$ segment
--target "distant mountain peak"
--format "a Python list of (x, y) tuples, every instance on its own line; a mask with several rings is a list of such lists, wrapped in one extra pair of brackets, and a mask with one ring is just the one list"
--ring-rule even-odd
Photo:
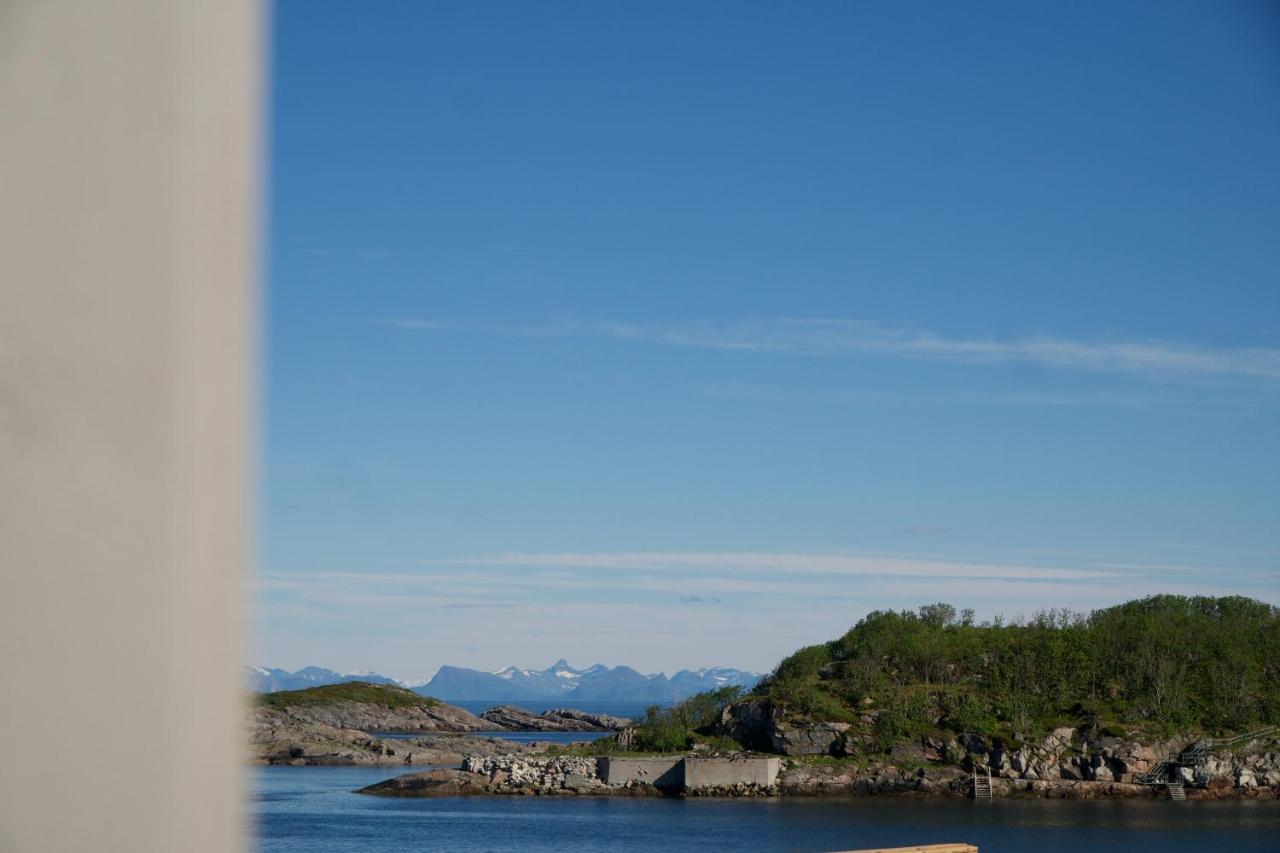
[(430, 680), (399, 681), (368, 671), (342, 674), (330, 669), (309, 666), (294, 672), (266, 667), (242, 667), (242, 673), (250, 688), (259, 692), (276, 692), (353, 681), (398, 685), (446, 701), (492, 701), (496, 703), (549, 700), (570, 702), (631, 701), (662, 703), (676, 702), (696, 693), (733, 684), (749, 689), (760, 679), (760, 674), (725, 668), (681, 670), (669, 679), (664, 673), (643, 674), (628, 666), (609, 667), (598, 663), (585, 670), (577, 670), (562, 658), (544, 670), (522, 669), (512, 665), (493, 673), (443, 664)]

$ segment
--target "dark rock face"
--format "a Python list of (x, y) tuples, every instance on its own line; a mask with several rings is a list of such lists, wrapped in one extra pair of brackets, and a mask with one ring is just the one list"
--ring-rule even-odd
[(774, 752), (790, 756), (807, 755), (839, 755), (844, 753), (844, 734), (850, 727), (848, 723), (828, 722), (810, 724), (793, 727), (776, 725), (772, 734), (772, 747)]
[(486, 778), (477, 774), (459, 770), (437, 769), (423, 772), (403, 775), (360, 789), (357, 793), (394, 797), (438, 797), (472, 795), (485, 793)]
[(844, 737), (850, 725), (839, 722), (791, 723), (779, 721), (776, 707), (767, 699), (757, 699), (732, 704), (725, 708), (716, 727), (716, 733), (732, 737), (751, 749), (785, 755), (839, 755), (844, 753)]
[(750, 749), (761, 751), (773, 751), (774, 709), (769, 699), (757, 699), (732, 704), (724, 708), (716, 727), (716, 733), (731, 737)]

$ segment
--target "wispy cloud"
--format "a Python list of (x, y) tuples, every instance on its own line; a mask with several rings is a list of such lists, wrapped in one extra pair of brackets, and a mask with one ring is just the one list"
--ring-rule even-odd
[(740, 576), (746, 574), (784, 575), (873, 576), (1055, 580), (1095, 580), (1113, 576), (1114, 572), (1105, 570), (951, 561), (890, 556), (796, 553), (750, 552), (596, 552), (519, 553), (509, 552), (439, 561), (456, 566), (480, 566), (603, 570), (625, 572), (723, 572)]
[(946, 528), (939, 525), (919, 524), (902, 527), (897, 531), (906, 536), (928, 537), (938, 537), (947, 535), (950, 531)]
[(1008, 406), (1042, 408), (1118, 409), (1136, 412), (1149, 412), (1170, 406), (1173, 401), (1125, 392), (1102, 390), (1082, 392), (1063, 392), (1032, 390), (997, 391), (944, 389), (925, 391), (897, 391), (796, 388), (734, 381), (714, 389), (715, 393), (734, 398), (767, 401), (812, 401), (859, 406), (941, 405), (952, 406)]
[(1280, 380), (1280, 349), (1207, 347), (1160, 340), (1088, 340), (1049, 336), (1032, 336), (1008, 339), (951, 337), (859, 319), (827, 318), (775, 318), (723, 323), (649, 324), (607, 322), (579, 328), (578, 333), (600, 335), (619, 340), (657, 345), (735, 351), (815, 355), (868, 354), (895, 358), (969, 364), (1029, 364), (1048, 368), (1174, 376), (1231, 376)]
[(449, 325), (443, 322), (426, 319), (410, 317), (383, 319), (384, 325), (407, 331), (437, 331), (449, 329)]
[(689, 648), (697, 648), (704, 663), (766, 669), (795, 648), (837, 636), (871, 610), (911, 608), (938, 599), (976, 609), (980, 618), (1030, 616), (1043, 607), (1064, 606), (1085, 610), (1155, 593), (1218, 594), (1228, 570), (1236, 592), (1276, 602), (1275, 567), (1254, 571), (1096, 562), (1080, 568), (869, 555), (741, 552), (558, 552), (480, 555), (422, 562), (399, 571), (367, 572), (275, 571), (257, 578), (264, 638), (280, 649), (297, 648), (294, 658), (306, 658), (330, 637), (361, 637), (405, 650), (399, 666), (404, 674), (430, 674), (435, 664), (480, 665), (552, 659), (589, 648), (591, 657), (653, 669), (690, 666)]
[[(783, 317), (723, 322), (634, 323), (561, 321), (513, 326), (479, 325), (471, 328), (476, 332), (536, 338), (597, 337), (657, 346), (758, 353), (776, 353), (827, 357), (859, 354), (898, 359), (974, 365), (1023, 364), (1052, 369), (1143, 375), (1163, 378), (1232, 377), (1280, 381), (1280, 349), (1263, 347), (1212, 347), (1157, 339), (1095, 340), (1042, 335), (1009, 338), (948, 336), (864, 319)], [(960, 392), (953, 392), (946, 402), (1054, 406), (1146, 407), (1131, 396), (1038, 392)], [(455, 328), (440, 321), (402, 316), (381, 322), (407, 331)], [(879, 399), (902, 401), (914, 398), (893, 393)], [(849, 399), (873, 399), (857, 391)], [(917, 398), (937, 402), (937, 394)]]

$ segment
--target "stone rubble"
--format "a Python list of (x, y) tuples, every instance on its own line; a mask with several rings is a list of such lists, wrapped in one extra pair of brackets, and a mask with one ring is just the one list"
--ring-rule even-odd
[(561, 756), (545, 758), (536, 758), (514, 755), (467, 755), (462, 764), (463, 771), (488, 778), (488, 789), (495, 793), (517, 792), (550, 794), (559, 793), (587, 793), (608, 787), (598, 776), (596, 758)]
[[(785, 794), (914, 794), (968, 796), (972, 771), (990, 772), (995, 796), (1033, 796), (1053, 798), (1140, 797), (1167, 796), (1162, 787), (1136, 783), (1135, 777), (1152, 768), (1163, 756), (1179, 752), (1186, 743), (1178, 740), (1150, 746), (1114, 737), (1086, 739), (1076, 730), (1061, 727), (1037, 743), (1009, 749), (999, 739), (973, 738), (922, 738), (918, 744), (897, 746), (883, 761), (873, 760), (861, 767), (851, 761), (826, 764), (790, 761), (779, 782)], [(1188, 798), (1280, 798), (1280, 752), (1247, 750), (1215, 752), (1202, 767), (1181, 768)], [(958, 758), (959, 762), (944, 762), (945, 757)]]
[[(1105, 734), (1093, 728), (1059, 727), (1038, 741), (1014, 745), (982, 736), (924, 737), (894, 745), (888, 754), (879, 753), (874, 744), (845, 722), (796, 723), (780, 719), (768, 699), (736, 703), (724, 709), (717, 730), (757, 749), (795, 757), (828, 755), (837, 761), (789, 761), (778, 784), (784, 794), (895, 794), (968, 795), (972, 770), (991, 771), (994, 794), (1053, 797), (1137, 797), (1166, 795), (1162, 787), (1137, 784), (1133, 779), (1193, 742), (1186, 737), (1152, 744)], [(1280, 798), (1280, 738), (1273, 737), (1212, 754), (1203, 766), (1181, 768), (1188, 798)], [(863, 717), (863, 731), (875, 720), (870, 712)]]

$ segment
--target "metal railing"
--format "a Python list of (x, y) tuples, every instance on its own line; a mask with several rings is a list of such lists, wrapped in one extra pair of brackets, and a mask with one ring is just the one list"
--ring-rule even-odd
[(1227, 738), (1203, 739), (1186, 746), (1176, 754), (1172, 754), (1158, 762), (1145, 773), (1135, 775), (1133, 781), (1139, 784), (1156, 785), (1166, 785), (1176, 781), (1181, 785), (1181, 778), (1178, 772), (1182, 767), (1202, 767), (1214, 751), (1221, 749), (1228, 749), (1259, 738), (1280, 734), (1280, 726), (1271, 726), (1265, 728)]

